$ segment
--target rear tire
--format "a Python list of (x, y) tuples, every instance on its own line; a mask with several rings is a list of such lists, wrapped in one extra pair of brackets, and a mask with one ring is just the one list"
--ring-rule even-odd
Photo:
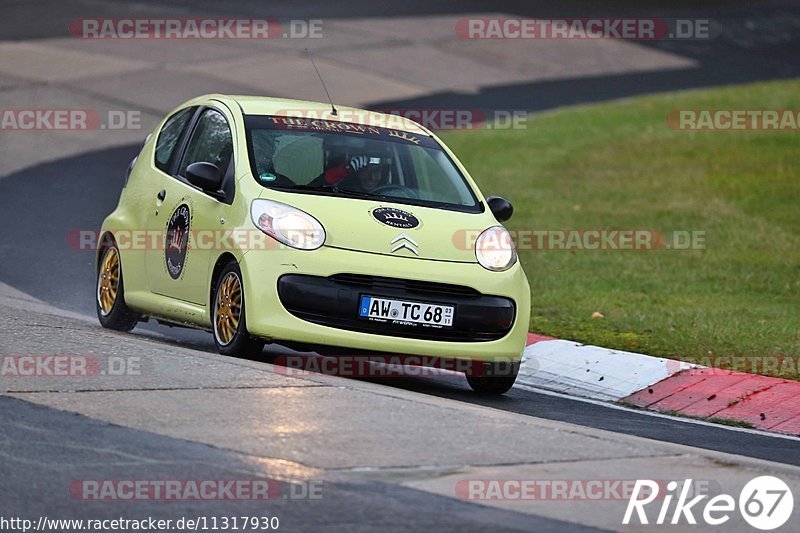
[(232, 261), (223, 268), (216, 281), (212, 303), (212, 327), (215, 343), (220, 354), (238, 357), (254, 356), (259, 354), (263, 349), (265, 341), (251, 336), (247, 330), (245, 316), (245, 309), (244, 290), (241, 272), (236, 262)]
[(95, 299), (97, 316), (101, 325), (105, 328), (126, 332), (131, 331), (142, 316), (131, 310), (124, 301), (124, 287), (120, 255), (116, 245), (112, 244), (104, 250), (98, 268)]
[(495, 363), (484, 365), (483, 371), (481, 375), (474, 375), (466, 374), (466, 378), (470, 386), (476, 393), (488, 395), (502, 395), (512, 388), (516, 380), (519, 369), (519, 363)]

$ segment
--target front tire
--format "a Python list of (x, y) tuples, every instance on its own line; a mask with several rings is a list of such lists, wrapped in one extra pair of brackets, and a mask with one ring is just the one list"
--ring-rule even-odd
[(494, 363), (485, 365), (480, 375), (474, 375), (466, 374), (466, 378), (470, 386), (476, 393), (488, 395), (500, 395), (505, 393), (512, 388), (516, 380), (519, 369), (519, 363)]
[(250, 335), (247, 330), (245, 316), (245, 310), (244, 289), (240, 270), (236, 262), (231, 262), (223, 268), (216, 281), (213, 300), (212, 324), (215, 343), (220, 354), (239, 357), (256, 355), (262, 351), (265, 342)]
[(118, 248), (113, 244), (104, 250), (98, 269), (96, 289), (96, 311), (100, 324), (105, 328), (126, 332), (131, 331), (142, 316), (131, 310), (124, 301), (124, 288), (120, 256)]

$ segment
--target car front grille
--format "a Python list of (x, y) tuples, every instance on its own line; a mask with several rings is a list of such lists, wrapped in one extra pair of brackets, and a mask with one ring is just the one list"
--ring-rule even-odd
[[(342, 273), (327, 277), (292, 274), (283, 275), (278, 281), (278, 292), (282, 305), (292, 314), (304, 320), (321, 325), (354, 331), (400, 337), (456, 342), (486, 342), (502, 338), (511, 330), (516, 312), (514, 301), (506, 297), (487, 295), (468, 287), (443, 283), (383, 277), (359, 274)], [(455, 306), (455, 322), (451, 328), (430, 328), (363, 320), (356, 315), (361, 295), (400, 299), (406, 299)]]
[(469, 287), (433, 282), (401, 279), (358, 274), (337, 274), (327, 278), (335, 282), (356, 287), (362, 290), (372, 290), (376, 291), (387, 290), (396, 290), (421, 295), (468, 298), (481, 296), (480, 292)]

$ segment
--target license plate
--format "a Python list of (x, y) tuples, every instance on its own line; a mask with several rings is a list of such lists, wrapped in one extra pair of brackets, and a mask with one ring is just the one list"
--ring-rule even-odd
[(454, 318), (454, 307), (450, 306), (418, 302), (389, 299), (362, 295), (359, 308), (359, 314), (360, 318), (389, 322), (401, 325), (421, 325), (431, 327), (452, 327)]

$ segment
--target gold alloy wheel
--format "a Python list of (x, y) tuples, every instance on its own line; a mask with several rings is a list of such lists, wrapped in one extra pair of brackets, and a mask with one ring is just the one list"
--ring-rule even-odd
[(106, 317), (112, 310), (117, 297), (119, 287), (120, 275), (120, 264), (118, 251), (115, 247), (111, 247), (105, 253), (98, 276), (97, 293), (97, 299), (100, 309), (101, 314)]
[(214, 310), (214, 329), (218, 342), (222, 345), (227, 345), (231, 343), (238, 329), (242, 305), (242, 286), (238, 275), (233, 272), (229, 272), (222, 281), (218, 290)]

